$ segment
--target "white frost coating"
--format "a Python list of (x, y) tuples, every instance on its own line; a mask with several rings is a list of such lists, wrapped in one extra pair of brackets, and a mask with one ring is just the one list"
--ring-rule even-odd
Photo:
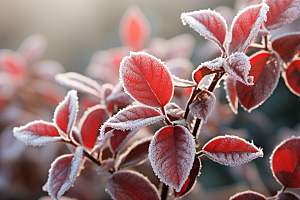
[(34, 121), (29, 123), (24, 126), (18, 127), (20, 128), (15, 127), (13, 130), (14, 136), (18, 139), (23, 142), (27, 145), (36, 146), (42, 146), (47, 144), (54, 143), (60, 141), (62, 141), (62, 137), (59, 136), (57, 137), (42, 135), (41, 132), (47, 132), (46, 127), (39, 127), (37, 131), (36, 132), (30, 131), (28, 129), (29, 127), (34, 126), (40, 123), (55, 127), (55, 125), (51, 123), (40, 120), (38, 121)]
[(84, 93), (88, 93), (93, 95), (100, 99), (101, 99), (101, 86), (95, 81), (90, 78), (74, 72), (67, 72), (69, 73), (60, 74), (56, 75), (55, 78), (57, 82), (61, 85), (62, 85), (71, 89), (74, 89), (80, 91)]
[(248, 86), (249, 85), (254, 85), (253, 80), (253, 76), (248, 77), (249, 72), (251, 68), (249, 58), (245, 53), (237, 52), (236, 52), (228, 58), (228, 63), (227, 61), (225, 65), (224, 63), (224, 68), (227, 73), (235, 79), (243, 83)]
[(172, 102), (171, 102), (169, 103), (165, 106), (165, 108), (166, 114), (176, 118), (180, 118), (183, 117), (184, 113), (184, 112), (176, 103)]
[(100, 174), (101, 174), (108, 171), (109, 169), (113, 168), (115, 163), (115, 159), (110, 158), (106, 160), (104, 160), (103, 159), (102, 164), (101, 166), (97, 168), (97, 173)]
[[(78, 147), (74, 155), (71, 154), (58, 157), (51, 165), (48, 178), (47, 185), (48, 194), (54, 199), (57, 200), (73, 185), (76, 179), (78, 171), (79, 171), (81, 165), (83, 153), (83, 149), (82, 147)], [(72, 157), (71, 162), (67, 164), (65, 162), (59, 163), (64, 159), (68, 159), (68, 157)], [(66, 178), (63, 177), (67, 174)]]
[(196, 100), (192, 103), (189, 106), (191, 113), (196, 117), (203, 120), (204, 123), (207, 123), (207, 120), (208, 118), (211, 114), (213, 110), (216, 103), (216, 99), (215, 95), (211, 92), (207, 90), (202, 90), (197, 96), (197, 100)]
[(172, 75), (173, 83), (174, 83), (174, 87), (184, 88), (195, 87), (198, 85), (196, 83), (185, 79), (180, 79), (182, 78), (177, 77), (174, 75)]
[[(235, 17), (232, 22), (230, 34), (230, 40), (228, 43), (228, 53), (229, 55), (235, 52), (246, 52), (246, 51), (252, 42), (258, 34), (259, 31), (262, 23), (267, 20), (267, 16), (266, 15), (269, 9), (269, 7), (267, 4), (263, 3), (260, 4), (254, 5), (252, 5), (247, 7), (239, 12)], [(236, 25), (236, 21), (238, 20), (241, 15), (249, 9), (255, 8), (261, 6), (259, 13), (256, 20), (254, 24), (252, 24), (250, 34), (240, 42), (237, 46), (233, 47), (234, 49), (231, 48), (231, 42), (234, 40), (232, 31), (234, 26)], [(239, 34), (243, 35), (243, 33), (234, 33), (235, 35)], [(246, 23), (248, 22), (243, 22)]]
[[(113, 152), (117, 152), (122, 149), (123, 145), (124, 147), (128, 141), (137, 133), (139, 129), (134, 129), (130, 131), (122, 141), (123, 142), (119, 143), (118, 147), (114, 150), (113, 149), (111, 146), (111, 144), (109, 147), (112, 153)], [(115, 130), (113, 129), (113, 133), (115, 134), (117, 133), (114, 133)]]
[[(75, 90), (70, 90), (67, 95), (63, 101), (59, 103), (60, 104), (56, 107), (53, 120), (54, 122), (60, 130), (59, 133), (60, 133), (62, 137), (68, 137), (70, 134), (75, 123), (78, 111), (78, 102), (77, 91)], [(61, 119), (59, 119), (58, 113), (62, 111), (64, 109), (66, 109), (67, 107), (67, 113), (63, 113), (68, 115), (68, 121), (67, 130), (68, 131), (64, 132), (59, 125), (59, 120), (63, 120)]]
[(215, 27), (220, 26), (225, 29), (224, 37), (224, 39), (227, 33), (227, 26), (226, 21), (221, 15), (221, 14), (215, 11), (209, 10), (199, 10), (201, 11), (196, 11), (187, 13), (183, 13), (182, 12), (181, 17), (182, 22), (185, 26), (187, 22), (190, 26), (190, 27), (197, 31), (199, 34), (212, 41), (216, 42), (220, 49), (224, 52), (223, 41), (219, 41), (219, 40), (215, 34), (209, 30), (209, 27), (208, 27), (194, 18), (193, 15), (196, 16), (203, 17), (204, 22), (205, 21), (212, 26), (212, 25)]
[[(159, 178), (163, 182), (168, 185), (172, 187), (178, 192), (179, 192), (187, 179), (192, 168), (195, 155), (195, 142), (194, 138), (187, 128), (179, 125), (174, 127), (174, 131), (176, 127), (179, 132), (175, 132), (167, 138), (160, 138), (165, 136), (164, 129), (168, 128), (170, 127), (164, 127), (157, 131), (154, 136), (150, 144), (149, 149), (149, 159), (154, 172)], [(173, 146), (165, 150), (167, 143), (169, 147), (171, 142), (173, 142)]]
[(228, 87), (234, 87), (235, 89), (235, 82), (234, 78), (230, 77), (232, 76), (227, 76), (226, 78), (225, 76), (224, 83), (224, 87), (226, 95), (226, 98), (229, 103), (229, 105), (234, 114), (238, 114), (238, 109), (237, 111), (238, 105), (238, 101), (236, 93), (235, 94), (235, 101), (234, 105), (233, 102), (231, 100), (231, 95)]

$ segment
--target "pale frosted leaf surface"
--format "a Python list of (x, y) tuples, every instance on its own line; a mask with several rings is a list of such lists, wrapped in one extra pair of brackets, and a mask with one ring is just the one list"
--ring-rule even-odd
[(215, 95), (211, 92), (207, 90), (202, 90), (197, 96), (195, 101), (189, 105), (190, 110), (193, 115), (194, 116), (198, 118), (203, 120), (204, 123), (206, 123), (208, 118), (211, 114), (213, 110), (216, 103), (216, 99)]
[(88, 109), (84, 114), (80, 120), (78, 125), (79, 131), (81, 135), (82, 141), (84, 146), (88, 148), (93, 148), (97, 138), (98, 137), (100, 132), (99, 130), (102, 125), (109, 119), (109, 115), (106, 110), (106, 107), (102, 105), (97, 105)]
[(277, 146), (274, 150), (270, 158), (271, 160), (271, 167), (273, 175), (280, 184), (286, 187), (290, 188), (299, 189), (300, 187), (300, 137), (293, 137), (284, 141)]
[(220, 57), (215, 59), (214, 60), (205, 62), (201, 64), (198, 68), (193, 71), (192, 76), (193, 80), (198, 84), (203, 78), (205, 76), (210, 74), (224, 71), (223, 66), (227, 61), (223, 58)]
[(66, 191), (70, 189), (70, 188), (74, 183), (81, 165), (83, 153), (83, 148), (79, 147), (76, 150), (75, 154), (65, 155), (58, 157), (51, 165), (51, 169), (50, 167), (49, 174), (47, 184), (47, 188), (49, 196), (51, 196), (53, 199), (58, 200)]
[(44, 52), (46, 48), (47, 44), (47, 42), (45, 36), (38, 34), (34, 34), (36, 35), (32, 35), (25, 39), (18, 49), (18, 51), (24, 58), (28, 64), (31, 64), (38, 60)]
[(117, 166), (118, 166), (119, 170), (121, 168), (131, 167), (136, 166), (141, 164), (148, 159), (148, 151), (149, 147), (152, 137), (148, 137), (134, 143), (122, 154), (120, 155)]
[(235, 87), (235, 79), (233, 77), (229, 76), (227, 76), (224, 81), (224, 85), (226, 94), (226, 99), (228, 100), (229, 104), (230, 107), (232, 111), (236, 114), (238, 113), (238, 100)]
[(176, 198), (180, 198), (190, 193), (193, 189), (196, 184), (197, 180), (197, 178), (200, 174), (201, 164), (200, 158), (199, 157), (195, 157), (193, 164), (193, 166), (188, 177), (188, 178), (182, 188), (179, 192), (176, 192), (174, 189), (174, 195)]
[(185, 58), (173, 58), (175, 59), (167, 60), (165, 64), (169, 69), (171, 73), (171, 74), (183, 79), (186, 79), (190, 77), (190, 75), (194, 68), (194, 66), (189, 59)]
[(172, 77), (173, 79), (174, 87), (185, 88), (194, 87), (198, 86), (194, 83), (196, 82), (194, 82), (184, 79), (179, 78), (173, 75)]
[(61, 131), (60, 130), (60, 134), (62, 134), (62, 136), (69, 136), (75, 123), (77, 115), (78, 109), (78, 102), (77, 91), (73, 90), (70, 90), (64, 100), (57, 106), (54, 113), (54, 117), (53, 121)]
[(34, 121), (27, 124), (18, 128), (16, 126), (13, 130), (14, 136), (18, 139), (23, 142), (27, 145), (37, 146), (41, 146), (52, 143), (60, 141), (62, 141), (62, 137), (60, 137), (60, 135), (57, 129), (54, 124), (50, 123), (41, 120), (39, 121)]
[(296, 59), (287, 67), (286, 71), (282, 73), (282, 77), (284, 78), (286, 84), (290, 90), (290, 91), (294, 93), (295, 95), (300, 96), (300, 59)]
[(154, 57), (149, 54), (140, 52), (136, 53), (132, 52), (131, 51), (130, 56), (124, 57), (120, 66), (120, 79), (124, 88), (126, 92), (130, 95), (136, 100), (140, 102), (149, 106), (158, 107), (164, 107), (171, 99), (173, 95), (173, 84), (171, 75), (167, 67), (158, 59)]
[(118, 171), (120, 172), (115, 172), (112, 177), (108, 182), (106, 186), (106, 190), (110, 195), (113, 199), (118, 200), (125, 200), (123, 199), (130, 200), (160, 200), (160, 197), (156, 188), (148, 179), (148, 178), (141, 174), (133, 171)]
[(172, 187), (178, 192), (180, 191), (188, 177), (193, 165), (195, 154), (195, 142), (194, 138), (187, 128), (179, 125), (177, 126), (167, 126), (162, 128), (156, 132), (150, 144), (149, 149), (149, 158), (152, 167), (155, 173), (160, 179), (164, 183)]
[(258, 157), (263, 157), (263, 153), (261, 149), (257, 148), (253, 143), (250, 143), (243, 139), (236, 136), (231, 136), (225, 135), (227, 136), (219, 136), (214, 138), (205, 144), (203, 148), (203, 153), (212, 160), (221, 164), (229, 166), (235, 166), (250, 162), (252, 160), (257, 158)]
[(101, 130), (101, 134), (105, 134), (105, 129), (108, 127), (120, 130), (127, 130), (138, 129), (144, 127), (162, 120), (165, 118), (161, 113), (154, 109), (150, 107), (141, 106), (139, 105), (134, 105), (136, 106), (131, 106), (124, 109), (120, 111), (114, 116), (108, 119), (102, 127)]
[(101, 99), (101, 86), (95, 81), (88, 77), (82, 75), (78, 73), (72, 72), (67, 72), (69, 73), (59, 74), (54, 77), (59, 84), (69, 88), (77, 90), (81, 92), (91, 94)]
[(247, 86), (243, 83), (236, 81), (236, 91), (238, 98), (244, 109), (249, 112), (256, 108), (264, 102), (272, 93), (276, 87), (280, 76), (280, 62), (279, 58), (275, 53), (271, 54), (268, 52), (260, 51), (250, 57), (250, 61), (251, 67), (249, 74), (249, 76), (254, 76), (253, 85)]
[(272, 43), (272, 49), (277, 52), (284, 62), (287, 63), (291, 62), (291, 61), (297, 53), (300, 47), (300, 32), (292, 32), (294, 33), (290, 33), (282, 35), (281, 35), (274, 39)]
[(290, 23), (296, 19), (300, 16), (300, 8), (299, 10), (300, 4), (300, 0), (265, 0), (264, 2), (269, 5), (270, 9), (268, 13), (267, 14), (267, 20), (264, 24), (267, 29), (270, 30), (274, 30), (282, 27)]
[(251, 191), (246, 191), (238, 193), (231, 197), (230, 196), (230, 200), (266, 200), (266, 197), (259, 193)]
[(231, 39), (229, 43), (228, 50), (228, 54), (231, 55), (232, 53), (239, 52), (245, 52), (255, 38), (257, 36), (261, 26), (262, 22), (266, 20), (266, 14), (268, 10), (268, 8), (267, 4), (263, 3), (262, 2), (261, 4), (250, 6), (240, 11), (234, 19), (232, 24), (231, 31)]
[(217, 43), (217, 44), (224, 53), (226, 51), (225, 50), (223, 45), (226, 37), (227, 31), (227, 27), (225, 19), (221, 16), (218, 12), (210, 10), (199, 10), (201, 11), (196, 11), (188, 13), (183, 13), (181, 14), (181, 18), (183, 22), (183, 24), (188, 23), (190, 26), (192, 28), (206, 38)]
[(286, 192), (282, 192), (278, 195), (276, 200), (300, 200), (300, 197), (296, 194), (289, 191), (284, 191)]
[(107, 172), (112, 168), (113, 168), (115, 163), (115, 159), (110, 159), (112, 158), (105, 160), (104, 160), (100, 163), (102, 163), (100, 167), (97, 168), (97, 173), (100, 174), (106, 172)]
[(167, 104), (165, 108), (166, 114), (176, 118), (179, 118), (183, 117), (184, 113), (184, 112), (176, 103), (172, 102), (168, 103), (170, 104)]
[(138, 6), (130, 6), (123, 16), (120, 23), (120, 29), (119, 27), (120, 36), (124, 44), (130, 47), (132, 49), (130, 50), (138, 51), (142, 49), (149, 35), (150, 29), (149, 23), (148, 21)]
[(249, 85), (253, 85), (253, 77), (249, 77), (248, 75), (251, 68), (249, 57), (243, 53), (237, 52), (233, 54), (227, 59), (228, 63), (224, 64), (224, 68), (228, 75), (232, 76), (232, 77), (248, 86)]
[(128, 141), (137, 133), (138, 129), (128, 130), (123, 131), (121, 130), (117, 130), (113, 129), (113, 134), (110, 138), (110, 148), (111, 152), (118, 152), (121, 148), (125, 146)]

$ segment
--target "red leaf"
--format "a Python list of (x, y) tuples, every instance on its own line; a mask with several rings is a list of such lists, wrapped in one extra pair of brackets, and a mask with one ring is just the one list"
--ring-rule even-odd
[(274, 30), (282, 27), (290, 23), (300, 16), (300, 11), (299, 9), (300, 5), (300, 1), (298, 0), (265, 0), (266, 1), (264, 2), (268, 4), (270, 8), (268, 13), (267, 14), (267, 20), (264, 24), (267, 29), (270, 30)]
[(174, 191), (174, 196), (178, 198), (179, 196), (180, 198), (186, 195), (190, 192), (191, 192), (195, 185), (196, 185), (197, 179), (197, 178), (200, 174), (201, 165), (200, 158), (196, 157), (193, 163), (193, 166), (188, 177), (188, 178), (180, 191), (181, 192), (178, 192)]
[(212, 160), (221, 164), (231, 166), (235, 166), (250, 162), (252, 160), (257, 158), (258, 157), (263, 157), (263, 153), (261, 149), (257, 148), (253, 143), (250, 143), (243, 139), (236, 136), (229, 136), (225, 135), (227, 136), (219, 136), (214, 138), (205, 144), (203, 148), (203, 153)]
[(101, 166), (97, 168), (97, 173), (100, 174), (108, 171), (112, 168), (113, 168), (115, 163), (115, 159), (109, 159), (102, 161), (102, 162)]
[(25, 125), (18, 128), (15, 127), (13, 130), (14, 134), (15, 137), (23, 142), (27, 145), (38, 146), (47, 145), (45, 144), (53, 143), (58, 141), (62, 141), (62, 139), (57, 129), (54, 124), (50, 123), (40, 120), (41, 121), (37, 121), (31, 122)]
[(64, 100), (59, 104), (55, 110), (54, 115), (54, 122), (58, 127), (61, 130), (60, 133), (63, 136), (69, 136), (75, 123), (77, 115), (78, 109), (78, 102), (77, 91), (73, 90), (70, 90)]
[(223, 45), (226, 37), (227, 29), (226, 21), (225, 20), (218, 12), (210, 10), (199, 10), (201, 11), (196, 11), (188, 13), (183, 13), (181, 14), (181, 18), (183, 22), (183, 24), (188, 23), (190, 26), (192, 28), (206, 38), (217, 43), (217, 44), (224, 53), (225, 49)]
[(131, 50), (137, 51), (141, 50), (144, 46), (144, 44), (147, 38), (148, 38), (150, 26), (146, 18), (138, 6), (131, 6), (122, 17), (120, 25), (120, 36), (124, 44), (133, 49)]
[(264, 52), (260, 51), (250, 57), (251, 71), (250, 69), (249, 76), (254, 76), (254, 85), (248, 86), (236, 80), (236, 92), (242, 106), (249, 112), (254, 109), (260, 105), (271, 95), (273, 91), (276, 87), (280, 76), (280, 61), (276, 54), (271, 54), (268, 52)]
[(271, 167), (273, 175), (279, 183), (286, 187), (299, 189), (300, 187), (300, 137), (293, 137), (289, 139), (284, 141), (275, 148), (270, 158), (271, 160)]
[(278, 195), (276, 200), (300, 200), (300, 197), (297, 195), (293, 193), (288, 191), (289, 192), (282, 192)]
[(249, 6), (238, 13), (238, 14), (234, 19), (232, 23), (231, 32), (231, 40), (228, 47), (228, 54), (231, 55), (232, 53), (239, 52), (246, 52), (251, 43), (255, 38), (258, 34), (261, 25), (264, 20), (266, 20), (266, 14), (268, 10), (268, 6), (264, 3), (262, 3), (257, 5)]
[(172, 78), (170, 73), (168, 69), (161, 61), (154, 57), (146, 53), (139, 52), (137, 53), (131, 52), (130, 56), (124, 57), (120, 67), (120, 79), (124, 88), (126, 92), (130, 95), (136, 100), (144, 104), (155, 107), (163, 107), (171, 100), (173, 93), (173, 87)]
[(226, 93), (226, 97), (229, 103), (229, 105), (232, 111), (236, 114), (238, 113), (238, 100), (236, 92), (235, 83), (236, 82), (235, 79), (229, 76), (228, 76), (225, 78), (224, 85)]
[(143, 175), (133, 171), (118, 171), (120, 172), (115, 172), (112, 177), (108, 182), (106, 186), (106, 189), (113, 199), (118, 200), (125, 200), (123, 199), (130, 200), (160, 200), (160, 198), (157, 190), (155, 186), (145, 177)]
[(300, 96), (300, 59), (296, 59), (298, 60), (294, 60), (287, 68), (286, 71), (282, 73), (282, 75), (284, 79), (286, 84), (291, 91), (295, 94), (299, 96)]
[(82, 141), (84, 146), (88, 148), (93, 148), (97, 138), (98, 137), (100, 132), (99, 130), (102, 125), (108, 120), (109, 116), (109, 115), (106, 110), (105, 106), (100, 105), (96, 105), (88, 109), (84, 114), (80, 120), (78, 127), (81, 134)]
[(71, 89), (74, 89), (84, 93), (88, 93), (93, 95), (101, 99), (101, 86), (95, 81), (87, 77), (77, 73), (73, 72), (67, 72), (69, 73), (60, 74), (56, 75), (55, 78), (57, 82), (61, 85), (62, 85)]
[(126, 93), (122, 91), (123, 92), (121, 92), (117, 94), (113, 94), (108, 96), (106, 100), (108, 102), (110, 102), (121, 106), (125, 106), (130, 105), (133, 101), (133, 99)]
[(206, 123), (208, 118), (212, 112), (214, 108), (216, 102), (216, 98), (214, 94), (211, 92), (207, 90), (203, 90), (196, 96), (196, 100), (192, 103), (189, 106), (191, 113), (196, 117), (203, 120), (204, 122), (205, 123)]
[[(123, 131), (121, 130), (117, 130), (113, 129), (109, 131), (113, 131), (113, 135), (110, 138), (110, 150), (115, 153), (116, 152), (118, 152), (129, 140), (131, 138), (135, 135), (138, 130), (136, 129)], [(107, 132), (106, 134), (108, 134)]]
[(152, 137), (151, 137), (141, 140), (134, 143), (119, 157), (119, 161), (118, 168), (123, 168), (136, 166), (141, 164), (148, 159), (148, 150)]
[(266, 200), (266, 199), (263, 195), (256, 192), (250, 191), (243, 191), (245, 192), (238, 193), (231, 197), (230, 200)]
[(187, 80), (179, 78), (173, 75), (172, 77), (173, 79), (174, 87), (184, 88), (195, 87), (197, 86), (194, 82)]
[(188, 177), (193, 165), (195, 154), (195, 141), (192, 135), (188, 130), (188, 129), (182, 126), (166, 126), (157, 131), (154, 136), (150, 144), (149, 151), (149, 159), (155, 174), (159, 177), (161, 181), (171, 186), (178, 192), (180, 191)]
[(289, 63), (294, 57), (297, 53), (299, 49), (300, 45), (300, 33), (298, 32), (294, 32), (296, 33), (291, 33), (282, 35), (273, 40), (272, 45), (273, 50), (276, 51), (285, 63)]
[(80, 170), (81, 162), (82, 162), (83, 150), (80, 146), (76, 151), (75, 154), (65, 155), (58, 157), (51, 165), (51, 167), (49, 171), (49, 175), (47, 183), (47, 189), (49, 194), (53, 199), (58, 200), (66, 191), (70, 189), (70, 188), (74, 183), (76, 179), (78, 171)]

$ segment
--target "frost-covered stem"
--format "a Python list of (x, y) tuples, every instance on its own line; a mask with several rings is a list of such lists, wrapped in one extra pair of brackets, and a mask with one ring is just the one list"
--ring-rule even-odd
[(251, 43), (249, 47), (248, 46), (248, 50), (252, 49), (256, 49), (265, 50), (265, 46), (264, 46), (260, 44), (255, 43)]
[(186, 121), (190, 110), (189, 107), (189, 106), (193, 101), (196, 96), (201, 90), (197, 88), (193, 88), (193, 91), (191, 95), (190, 96), (188, 103), (187, 103), (184, 115), (184, 118)]
[(161, 200), (167, 200), (168, 194), (168, 188), (169, 188), (164, 182), (163, 185), (161, 193)]
[(270, 51), (268, 47), (268, 36), (264, 36), (264, 40), (265, 48), (266, 51)]
[(165, 121), (167, 124), (168, 125), (172, 125), (172, 123), (168, 117), (165, 111), (165, 109), (163, 106), (162, 110), (163, 114), (165, 117)]
[(196, 137), (197, 133), (201, 123), (201, 119), (197, 118), (196, 120), (192, 134), (196, 139)]
[(203, 152), (202, 150), (198, 152), (197, 151), (195, 155), (196, 157), (200, 157), (205, 154)]

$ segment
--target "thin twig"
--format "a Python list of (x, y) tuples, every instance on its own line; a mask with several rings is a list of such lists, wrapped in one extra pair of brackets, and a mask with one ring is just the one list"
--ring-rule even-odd
[(189, 107), (189, 106), (193, 101), (196, 96), (201, 90), (196, 87), (195, 89), (194, 87), (192, 94), (191, 94), (187, 104), (186, 107), (184, 115), (183, 119), (184, 118), (186, 121), (190, 110)]
[(164, 182), (163, 185), (161, 193), (161, 200), (167, 200), (168, 196), (168, 190), (169, 188)]

